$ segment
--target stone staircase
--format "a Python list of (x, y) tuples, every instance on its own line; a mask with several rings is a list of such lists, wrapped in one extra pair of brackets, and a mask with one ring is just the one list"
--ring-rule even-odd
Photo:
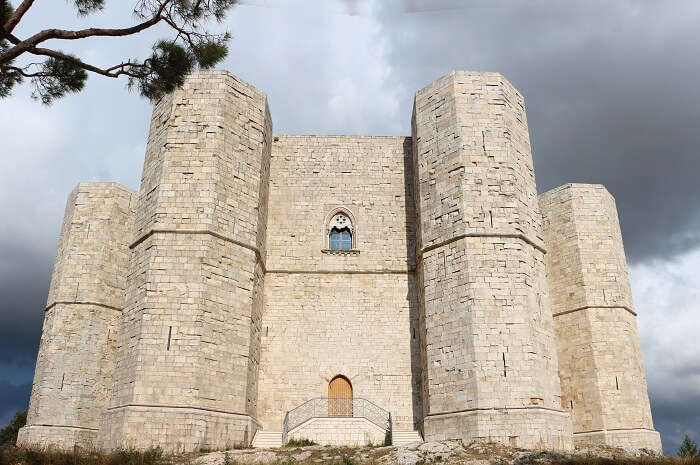
[(419, 431), (392, 431), (392, 446), (400, 446), (412, 443), (419, 442), (423, 442), (423, 439)]
[(278, 448), (282, 446), (282, 431), (269, 431), (257, 430), (252, 442), (252, 448)]

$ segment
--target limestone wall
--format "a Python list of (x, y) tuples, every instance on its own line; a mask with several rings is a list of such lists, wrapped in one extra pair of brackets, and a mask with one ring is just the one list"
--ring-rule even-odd
[(361, 447), (369, 444), (378, 445), (384, 444), (387, 433), (384, 429), (379, 427), (368, 420), (363, 418), (315, 418), (295, 429), (289, 432), (288, 438), (300, 440), (307, 439), (311, 440), (321, 445), (344, 446), (352, 446)]
[(21, 430), (18, 440), (19, 445), (49, 446), (54, 445), (70, 450), (74, 445), (92, 447), (96, 441), (100, 418), (107, 407), (110, 400), (119, 320), (124, 303), (127, 270), (129, 254), (128, 243), (132, 231), (135, 194), (132, 190), (114, 183), (81, 183), (71, 193), (68, 200), (50, 287), (26, 426)]
[(562, 405), (572, 413), (575, 440), (599, 442), (626, 447), (644, 447), (660, 451), (659, 435), (653, 428), (644, 369), (621, 234), (614, 200), (604, 187), (599, 185), (568, 184), (541, 195), (540, 202), (544, 217), (544, 230), (548, 249), (547, 264), (560, 363), (559, 367), (563, 393)]
[(552, 320), (547, 294), (541, 226), (523, 98), (500, 74), (455, 71), (416, 93), (413, 120), (413, 148), (419, 218), (418, 245), (422, 259), (418, 269), (421, 293), (423, 376), (425, 439), (461, 438), (467, 441), (480, 439), (495, 440), (522, 446), (571, 447), (569, 415), (562, 412)]
[[(271, 167), (265, 288), (265, 309), (262, 326), (262, 358), (259, 389), (260, 419), (266, 429), (280, 429), (285, 412), (314, 397), (327, 397), (329, 380), (340, 373), (351, 380), (354, 397), (363, 397), (392, 412), (395, 424), (412, 431), (420, 415), (416, 290), (414, 276), (414, 217), (410, 182), (410, 147), (405, 137), (279, 136), (273, 146)], [(346, 206), (356, 219), (357, 254), (330, 254), (324, 252), (324, 219), (337, 206)]]
[(265, 211), (259, 205), (265, 202), (271, 138), (271, 121), (264, 93), (225, 72), (209, 71), (192, 74), (181, 88), (155, 105), (145, 161), (129, 270), (127, 299), (119, 342), (113, 402), (101, 425), (104, 447), (143, 447), (158, 445), (166, 450), (193, 450), (202, 447), (218, 448), (247, 441), (256, 429), (258, 351), (265, 228)]
[[(276, 136), (272, 150), (266, 266), (269, 271), (340, 271), (345, 272), (390, 271), (403, 272), (412, 271), (415, 266), (415, 226), (410, 165), (410, 138), (401, 137), (349, 136)], [(337, 206), (347, 207), (356, 219), (358, 255), (340, 256), (323, 253), (324, 245), (324, 219)]]

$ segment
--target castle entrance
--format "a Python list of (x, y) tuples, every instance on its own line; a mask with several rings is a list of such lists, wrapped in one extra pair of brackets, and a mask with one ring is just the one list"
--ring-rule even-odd
[(353, 413), (353, 399), (352, 386), (350, 382), (346, 377), (339, 375), (331, 380), (328, 387), (328, 417), (352, 417)]

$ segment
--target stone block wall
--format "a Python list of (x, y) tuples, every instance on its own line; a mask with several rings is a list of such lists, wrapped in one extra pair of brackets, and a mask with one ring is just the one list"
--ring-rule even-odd
[[(337, 375), (344, 375), (352, 382), (353, 396), (365, 398), (392, 412), (395, 426), (412, 431), (421, 419), (418, 345), (414, 234), (415, 228), (410, 179), (410, 138), (396, 137), (277, 136), (272, 151), (265, 287), (265, 307), (262, 326), (262, 358), (259, 389), (260, 419), (265, 429), (280, 430), (285, 412), (314, 397), (328, 397), (328, 383)], [(324, 251), (324, 220), (338, 206), (345, 206), (355, 219), (356, 251), (350, 254), (334, 254)]]
[(417, 341), (413, 335), (418, 316), (412, 277), (406, 274), (307, 274), (271, 274), (266, 277), (266, 304), (263, 325), (263, 355), (260, 373), (260, 420), (267, 430), (281, 430), (284, 413), (312, 398), (328, 396), (328, 385), (335, 376), (342, 375), (349, 379), (353, 390), (353, 397), (366, 399), (391, 412), (395, 429), (413, 430), (421, 418)]
[(419, 225), (418, 233), (421, 322), (422, 328), (424, 432), (426, 439), (496, 440), (526, 447), (547, 447), (566, 448), (571, 446), (570, 420), (561, 407), (555, 344), (544, 267), (544, 248), (523, 97), (500, 74), (455, 71), (416, 93), (413, 120), (414, 168)]
[(378, 445), (384, 444), (387, 434), (386, 430), (363, 418), (315, 418), (305, 423), (299, 427), (289, 432), (288, 438), (298, 440), (309, 439), (321, 445), (342, 446), (352, 446), (361, 447), (369, 444)]
[(540, 195), (540, 203), (543, 211), (545, 236), (548, 249), (547, 264), (560, 363), (559, 368), (562, 387), (562, 406), (572, 413), (574, 441), (598, 442), (616, 446), (661, 450), (659, 435), (653, 428), (642, 356), (620, 228), (614, 199), (604, 187), (599, 185), (569, 184)]
[(26, 426), (20, 432), (17, 444), (31, 446), (55, 446), (71, 450), (73, 446), (92, 447), (97, 439), (100, 417), (108, 405), (111, 394), (119, 322), (124, 303), (129, 253), (128, 243), (133, 227), (133, 211), (136, 195), (132, 190), (114, 183), (81, 183), (71, 193), (68, 200), (50, 287)]
[[(293, 271), (376, 272), (384, 271), (409, 272), (415, 269), (415, 222), (411, 178), (411, 139), (406, 137), (347, 136), (280, 136), (275, 137), (272, 150), (266, 265), (268, 272), (280, 271), (285, 272)], [(337, 207), (346, 207), (356, 219), (356, 241), (359, 254), (345, 257), (324, 253), (324, 220)]]
[(158, 445), (168, 451), (194, 450), (202, 447), (219, 448), (249, 440), (257, 427), (257, 369), (260, 353), (259, 344), (265, 245), (265, 210), (259, 207), (267, 196), (271, 135), (271, 121), (264, 93), (225, 72), (210, 71), (191, 74), (181, 89), (159, 101), (154, 110), (141, 187), (129, 270), (127, 299), (119, 342), (113, 400), (102, 422), (103, 445), (108, 448)]

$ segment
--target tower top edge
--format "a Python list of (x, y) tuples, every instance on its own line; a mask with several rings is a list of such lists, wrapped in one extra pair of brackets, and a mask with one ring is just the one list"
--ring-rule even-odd
[(374, 135), (352, 134), (312, 134), (273, 134), (273, 138), (284, 139), (320, 138), (327, 139), (342, 139), (365, 140), (375, 139), (388, 140), (407, 140), (413, 137), (409, 135)]
[(485, 81), (489, 84), (493, 81), (499, 84), (505, 84), (519, 93), (516, 87), (500, 72), (488, 71), (461, 70), (457, 69), (452, 69), (452, 70), (436, 79), (415, 93), (415, 97), (418, 98), (427, 92), (429, 92), (435, 88), (444, 86), (449, 81), (453, 81), (457, 79), (469, 79), (475, 81)]
[(72, 191), (72, 193), (83, 192), (92, 192), (108, 190), (117, 191), (121, 191), (127, 194), (136, 194), (139, 192), (134, 189), (116, 182), (108, 181), (103, 182), (99, 181), (88, 181), (86, 182), (79, 182)]
[(247, 88), (255, 94), (255, 98), (261, 98), (265, 101), (265, 105), (267, 105), (267, 94), (262, 90), (246, 80), (227, 70), (217, 69), (209, 69), (205, 70), (196, 70), (187, 75), (183, 87), (191, 86), (198, 81), (232, 81), (239, 85), (234, 87), (241, 86)]
[(606, 187), (602, 184), (576, 183), (567, 183), (548, 190), (542, 193), (538, 194), (538, 196), (540, 199), (551, 196), (566, 190), (589, 191), (597, 190), (601, 190), (608, 194), (608, 195), (612, 196)]

